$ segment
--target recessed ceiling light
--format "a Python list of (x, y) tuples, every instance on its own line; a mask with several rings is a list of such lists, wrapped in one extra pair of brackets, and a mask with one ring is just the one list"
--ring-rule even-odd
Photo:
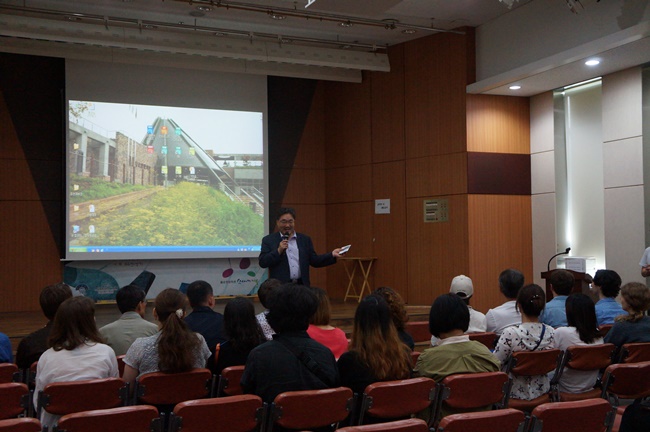
[(353, 24), (348, 20), (349, 21), (343, 21), (338, 23), (338, 26), (347, 28), (348, 27), (352, 27)]
[(521, 89), (521, 86), (519, 85), (513, 85), (508, 88), (511, 90), (517, 90)]
[(277, 20), (283, 20), (287, 17), (286, 16), (279, 14), (274, 13), (270, 15), (272, 19)]
[(590, 66), (595, 66), (601, 63), (600, 62), (598, 59), (591, 59), (587, 61), (586, 60), (585, 65)]
[(405, 29), (401, 31), (403, 32), (401, 33), (406, 34), (415, 34), (417, 31), (414, 29)]
[(211, 7), (207, 6), (198, 6), (195, 8), (199, 11), (204, 12), (210, 12), (212, 10)]

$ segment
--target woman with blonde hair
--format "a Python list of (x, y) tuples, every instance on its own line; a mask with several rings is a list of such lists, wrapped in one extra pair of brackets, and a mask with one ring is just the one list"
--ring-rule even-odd
[(141, 375), (159, 371), (169, 373), (175, 373), (188, 371), (194, 368), (204, 368), (211, 354), (202, 335), (192, 332), (183, 320), (188, 303), (187, 297), (177, 289), (167, 288), (158, 294), (155, 300), (153, 314), (159, 325), (159, 331), (154, 335), (136, 339), (127, 352), (124, 359), (125, 365), (123, 379), (131, 384)]
[(605, 337), (605, 342), (614, 344), (619, 347), (626, 343), (645, 342), (650, 342), (650, 318), (644, 314), (650, 307), (650, 289), (644, 284), (636, 282), (631, 282), (624, 285), (621, 289), (621, 304), (624, 310), (628, 314), (617, 317), (613, 326)]

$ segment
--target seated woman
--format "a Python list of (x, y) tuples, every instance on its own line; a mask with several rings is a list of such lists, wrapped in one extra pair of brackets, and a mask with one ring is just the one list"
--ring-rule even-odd
[(413, 337), (405, 331), (405, 325), (409, 318), (404, 302), (400, 295), (390, 287), (380, 287), (373, 292), (383, 297), (388, 304), (390, 309), (393, 322), (397, 330), (400, 340), (412, 350), (415, 348)]
[(246, 361), (251, 350), (262, 343), (266, 341), (265, 337), (256, 318), (254, 306), (251, 300), (243, 297), (238, 297), (229, 301), (226, 305), (224, 311), (224, 325), (225, 331), (229, 339), (224, 343), (220, 345), (215, 369), (213, 372), (219, 375), (224, 368), (231, 366), (245, 365)]
[[(521, 314), (522, 324), (505, 328), (499, 339), (495, 348), (494, 354), (502, 364), (506, 361), (513, 352), (522, 351), (534, 351), (555, 348), (554, 329), (550, 326), (539, 322), (539, 316), (546, 305), (544, 292), (542, 288), (534, 283), (521, 288), (517, 296), (516, 307)], [(513, 381), (510, 398), (532, 400), (548, 392), (550, 388), (550, 382), (547, 374), (538, 376), (516, 377)]]
[[(38, 395), (48, 384), (56, 382), (77, 381), (113, 377), (119, 377), (117, 361), (113, 349), (104, 344), (96, 326), (93, 301), (86, 297), (79, 296), (68, 299), (61, 304), (54, 318), (53, 324), (49, 339), (50, 349), (44, 352), (38, 361), (35, 384), (34, 399), (35, 405), (38, 400)], [(43, 425), (50, 428), (58, 422), (59, 416), (53, 415), (43, 410), (40, 419)]]
[(337, 364), (342, 386), (348, 387), (358, 394), (362, 394), (368, 385), (378, 381), (385, 381), (409, 378), (411, 371), (410, 351), (399, 339), (391, 317), (389, 306), (383, 298), (375, 294), (371, 294), (364, 298), (359, 304), (355, 313), (354, 324), (350, 349), (340, 357)]
[(330, 325), (331, 308), (329, 299), (327, 294), (322, 288), (311, 287), (319, 302), (317, 312), (310, 318), (310, 324), (307, 330), (308, 335), (313, 339), (329, 348), (337, 360), (348, 348), (348, 341), (344, 332), (340, 329)]
[(646, 285), (636, 282), (632, 282), (624, 285), (621, 289), (621, 305), (627, 314), (617, 317), (614, 325), (605, 337), (605, 342), (614, 344), (619, 347), (626, 343), (645, 342), (650, 342), (650, 318), (644, 314), (650, 306), (650, 290)]
[[(602, 344), (603, 340), (597, 327), (595, 306), (591, 298), (581, 293), (573, 293), (567, 297), (565, 306), (568, 326), (555, 329), (554, 335), (556, 349), (565, 350), (570, 346), (579, 345), (595, 345)], [(598, 371), (582, 371), (565, 368), (558, 384), (559, 391), (569, 393), (582, 393), (593, 389), (598, 377)]]
[(159, 371), (169, 373), (185, 372), (195, 368), (204, 368), (211, 354), (204, 339), (200, 334), (192, 332), (183, 320), (188, 303), (187, 297), (177, 289), (167, 288), (158, 294), (155, 300), (153, 314), (159, 325), (160, 331), (154, 335), (136, 339), (124, 357), (125, 369), (122, 378), (133, 386), (135, 379), (141, 375)]

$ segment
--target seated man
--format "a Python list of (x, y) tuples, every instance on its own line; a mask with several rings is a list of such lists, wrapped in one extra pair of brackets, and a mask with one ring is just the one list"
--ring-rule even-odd
[(549, 279), (549, 285), (553, 294), (553, 298), (547, 303), (539, 318), (539, 321), (550, 326), (555, 328), (565, 326), (567, 326), (566, 307), (566, 299), (573, 289), (574, 281), (574, 276), (567, 270), (558, 269), (553, 271)]
[(41, 292), (39, 299), (40, 306), (44, 315), (48, 319), (48, 323), (42, 328), (30, 334), (22, 339), (17, 349), (16, 356), (16, 363), (19, 368), (24, 369), (28, 369), (33, 362), (37, 361), (40, 357), (49, 347), (47, 342), (53, 325), (53, 319), (61, 303), (67, 299), (72, 297), (72, 291), (71, 287), (64, 283), (46, 286)]
[(524, 277), (522, 273), (515, 269), (507, 269), (502, 272), (499, 277), (499, 285), (501, 293), (509, 300), (501, 305), (488, 311), (486, 315), (487, 332), (494, 332), (499, 336), (507, 326), (516, 325), (521, 324), (521, 316), (516, 307), (516, 299), (519, 291), (524, 284)]
[(622, 281), (616, 271), (601, 269), (596, 272), (591, 285), (593, 290), (597, 294), (599, 299), (595, 306), (598, 325), (614, 324), (616, 317), (627, 314), (620, 303), (615, 300), (620, 291)]
[(241, 387), (245, 393), (258, 395), (267, 403), (272, 402), (276, 396), (285, 391), (310, 390), (338, 387), (339, 377), (336, 361), (330, 349), (311, 339), (306, 332), (311, 317), (317, 310), (318, 300), (312, 291), (296, 284), (285, 284), (275, 289), (270, 299), (270, 308), (267, 319), (276, 333), (273, 340), (254, 348), (249, 355), (241, 381)]
[(215, 304), (215, 300), (212, 286), (206, 281), (198, 280), (191, 283), (187, 289), (187, 296), (193, 311), (184, 319), (186, 323), (192, 331), (201, 334), (204, 338), (210, 350), (211, 354), (206, 367), (213, 370), (215, 362), (215, 353), (217, 344), (221, 344), (228, 340), (224, 330), (224, 322), (223, 315), (213, 310)]
[(137, 338), (151, 336), (157, 333), (158, 329), (157, 325), (144, 319), (146, 307), (146, 294), (140, 287), (133, 285), (127, 285), (116, 292), (116, 301), (118, 308), (122, 314), (118, 320), (106, 325), (99, 329), (100, 334), (104, 339), (107, 345), (111, 346), (115, 352), (116, 356), (125, 355), (131, 345)]

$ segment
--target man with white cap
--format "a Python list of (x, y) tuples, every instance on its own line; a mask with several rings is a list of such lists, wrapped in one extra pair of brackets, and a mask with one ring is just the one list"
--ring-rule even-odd
[[(474, 333), (486, 332), (487, 327), (486, 316), (482, 313), (473, 309), (469, 304), (469, 300), (474, 293), (472, 280), (468, 277), (464, 275), (458, 275), (452, 279), (449, 293), (458, 295), (467, 305), (470, 313), (470, 319), (469, 326), (465, 334)], [(437, 338), (432, 336), (431, 343), (434, 347), (437, 342)]]

